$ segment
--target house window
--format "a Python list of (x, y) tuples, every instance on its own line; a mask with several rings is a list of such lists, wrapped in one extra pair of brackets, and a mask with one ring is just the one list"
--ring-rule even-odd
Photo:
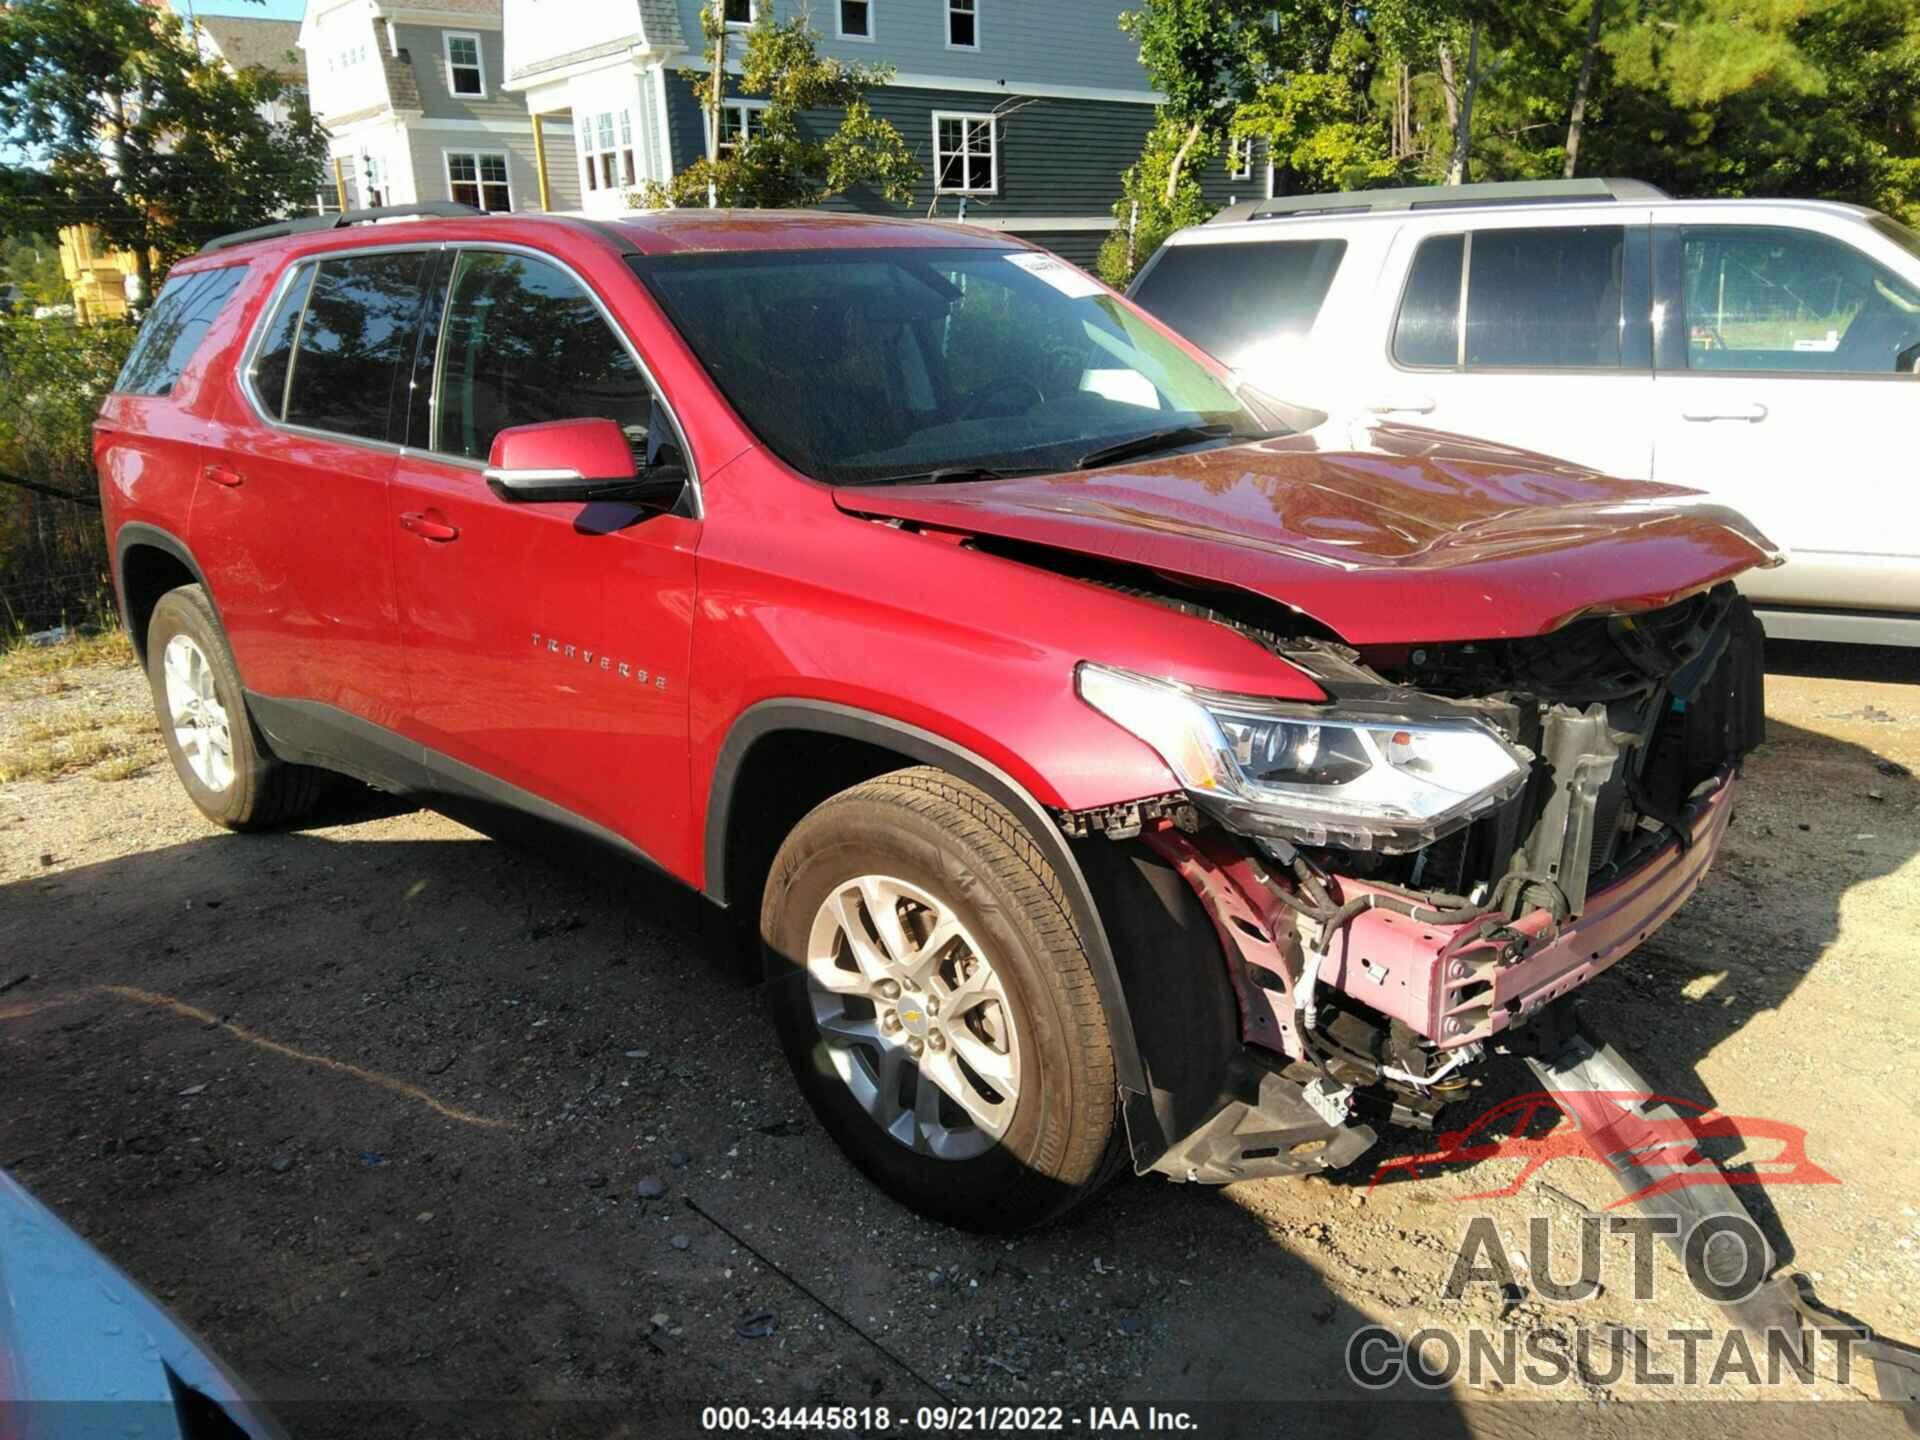
[(997, 189), (997, 120), (991, 114), (960, 114), (936, 112), (933, 118), (938, 193), (994, 193)]
[(750, 27), (757, 18), (758, 0), (723, 0), (725, 24), (731, 27)]
[(947, 18), (948, 32), (947, 41), (949, 48), (979, 49), (977, 0), (947, 0)]
[(1231, 140), (1227, 161), (1229, 178), (1236, 181), (1252, 179), (1254, 157), (1254, 142), (1252, 137), (1242, 137)]
[(844, 39), (873, 40), (873, 0), (838, 0), (837, 8), (839, 37)]
[(732, 101), (722, 105), (720, 117), (720, 133), (717, 149), (720, 155), (729, 156), (737, 152), (740, 146), (753, 140), (760, 133), (763, 123), (762, 113), (766, 107), (766, 102)]
[(580, 124), (580, 149), (586, 188), (591, 191), (633, 186), (636, 182), (635, 157), (631, 111), (623, 110), (582, 117)]
[(486, 93), (485, 80), (479, 35), (471, 33), (446, 32), (444, 39), (449, 91), (456, 97), (484, 98)]
[(490, 212), (504, 212), (513, 209), (507, 157), (504, 152), (449, 151), (445, 153), (450, 199)]

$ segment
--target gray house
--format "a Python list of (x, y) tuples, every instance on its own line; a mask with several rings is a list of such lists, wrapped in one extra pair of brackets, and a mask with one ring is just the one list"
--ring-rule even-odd
[[(719, 3), (740, 37), (730, 54), (736, 64), (749, 28), (769, 6), (778, 19), (803, 10), (821, 35), (825, 55), (894, 67), (893, 83), (871, 97), (875, 113), (895, 125), (917, 153), (923, 173), (914, 212), (1016, 232), (1081, 263), (1090, 262), (1110, 224), (1122, 171), (1138, 157), (1158, 100), (1116, 20), (1128, 0), (504, 0), (506, 88), (522, 97), (529, 116), (567, 116), (575, 138), (581, 206), (592, 215), (628, 209), (631, 188), (645, 179), (667, 179), (707, 151), (706, 120), (695, 91), (704, 67), (699, 11)], [(1266, 175), (1246, 165), (1215, 164), (1204, 181), (1220, 202), (1266, 194)], [(730, 79), (720, 138), (723, 147), (752, 136), (759, 102), (739, 94)], [(841, 207), (901, 213), (878, 196), (855, 193), (834, 202)], [(827, 127), (838, 117), (811, 117)]]
[[(530, 209), (574, 210), (580, 202), (570, 125), (540, 127), (517, 95), (504, 91), (501, 0), (423, 0), (418, 5), (379, 0), (309, 0), (299, 33), (312, 109), (329, 134), (334, 197), (343, 208), (454, 199), (492, 211)], [(594, 0), (575, 0), (584, 9)]]

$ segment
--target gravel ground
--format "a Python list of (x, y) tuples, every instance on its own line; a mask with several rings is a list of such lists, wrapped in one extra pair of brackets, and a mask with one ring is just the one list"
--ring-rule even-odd
[[(921, 1222), (870, 1190), (800, 1105), (754, 995), (717, 967), (696, 906), (633, 871), (526, 843), (510, 845), (348, 786), (301, 832), (237, 838), (208, 826), (130, 734), (108, 781), (89, 771), (0, 783), (0, 1162), (197, 1329), (285, 1415), (294, 1433), (696, 1433), (699, 1405), (981, 1403), (1268, 1402), (1249, 1435), (1320, 1424), (1306, 1405), (1356, 1398), (1341, 1357), (1357, 1326), (1498, 1325), (1559, 1345), (1577, 1322), (1657, 1329), (1713, 1319), (1663, 1253), (1652, 1300), (1632, 1298), (1624, 1237), (1606, 1241), (1607, 1289), (1584, 1305), (1548, 1303), (1529, 1281), (1447, 1302), (1440, 1291), (1468, 1217), (1486, 1214), (1522, 1249), (1529, 1217), (1604, 1208), (1617, 1198), (1595, 1165), (1557, 1160), (1514, 1197), (1466, 1201), (1513, 1178), (1507, 1160), (1368, 1190), (1373, 1160), (1424, 1148), (1398, 1138), (1343, 1176), (1206, 1190), (1153, 1179), (1124, 1183), (1070, 1222), (1014, 1240), (975, 1237)], [(1767, 1190), (1770, 1232), (1826, 1300), (1899, 1339), (1920, 1340), (1920, 1164), (1912, 945), (1920, 908), (1920, 661), (1900, 653), (1779, 646), (1770, 687), (1771, 742), (1753, 761), (1726, 851), (1701, 894), (1640, 952), (1591, 986), (1586, 1010), (1668, 1093), (1805, 1128), (1810, 1157), (1841, 1183)], [(1404, 1434), (1626, 1433), (1634, 1399), (1674, 1397), (1592, 1365), (1542, 1408), (1532, 1387), (1466, 1389), (1371, 1412)], [(88, 712), (124, 719), (147, 703), (140, 674), (111, 664), (10, 679), (0, 661), (0, 757)], [(1884, 1406), (1793, 1406), (1793, 1433), (1903, 1433)], [(1776, 1411), (1659, 1406), (1651, 1428), (1720, 1431)], [(1447, 1123), (1531, 1083), (1504, 1059)], [(1872, 1392), (1859, 1375), (1791, 1391), (1837, 1401)], [(435, 1430), (435, 1405), (479, 1398), (496, 1403)], [(384, 1405), (380, 1424), (342, 1420), (341, 1401)], [(1702, 1384), (1676, 1392), (1692, 1400), (1731, 1392)]]

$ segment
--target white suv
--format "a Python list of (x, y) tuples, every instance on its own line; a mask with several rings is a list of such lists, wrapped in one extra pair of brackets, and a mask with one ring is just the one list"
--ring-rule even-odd
[(1364, 192), (1246, 202), (1171, 238), (1133, 281), (1132, 298), (1270, 393), (1341, 417), (1409, 423), (1487, 438), (1572, 460), (1612, 474), (1703, 488), (1743, 512), (1790, 555), (1786, 566), (1741, 577), (1775, 637), (1920, 644), (1920, 235), (1881, 214), (1851, 205), (1796, 201), (1677, 201), (1638, 181), (1579, 180)]

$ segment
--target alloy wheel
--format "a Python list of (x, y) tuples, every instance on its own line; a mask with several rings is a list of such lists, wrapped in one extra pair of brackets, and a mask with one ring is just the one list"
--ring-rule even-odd
[(185, 633), (173, 635), (165, 647), (162, 664), (165, 687), (167, 716), (180, 752), (195, 778), (210, 791), (222, 793), (234, 782), (233, 737), (228, 712), (218, 698), (213, 671), (205, 652)]
[(1020, 1085), (1021, 1047), (1013, 1006), (988, 956), (949, 906), (924, 889), (892, 877), (868, 874), (841, 883), (824, 899), (811, 926), (806, 965), (813, 1016), (835, 1070), (864, 1109), (891, 1138), (917, 1153), (949, 1160), (969, 1159), (991, 1149), (1012, 1123)]

